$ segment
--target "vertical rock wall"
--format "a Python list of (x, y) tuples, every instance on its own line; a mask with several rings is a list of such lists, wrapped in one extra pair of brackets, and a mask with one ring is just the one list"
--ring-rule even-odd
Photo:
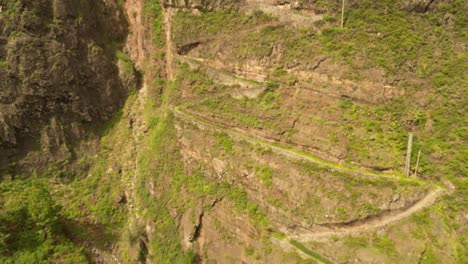
[[(29, 166), (39, 167), (45, 165), (56, 154), (62, 159), (73, 155), (73, 145), (82, 138), (86, 130), (98, 128), (104, 121), (109, 120), (123, 103), (130, 88), (121, 81), (117, 65), (116, 52), (124, 42), (127, 34), (127, 23), (119, 5), (113, 0), (43, 0), (39, 1), (19, 0), (9, 0), (2, 3), (2, 11), (0, 17), (0, 168), (4, 175), (18, 173)], [(44, 142), (61, 142), (59, 148), (67, 150), (65, 156)], [(31, 157), (30, 151), (42, 152), (37, 157)], [(29, 159), (23, 159), (27, 154)]]

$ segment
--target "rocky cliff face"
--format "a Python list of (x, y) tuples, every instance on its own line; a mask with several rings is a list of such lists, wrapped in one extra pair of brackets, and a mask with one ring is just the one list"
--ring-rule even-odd
[[(397, 1), (347, 0), (348, 14), (369, 12), (376, 21), (376, 25), (359, 16), (349, 20), (346, 30), (338, 30), (342, 1), (282, 0), (0, 0), (3, 4), (0, 16), (0, 197), (4, 198), (3, 180), (29, 169), (53, 168), (64, 173), (79, 167), (80, 172), (71, 183), (51, 172), (41, 178), (60, 207), (60, 218), (66, 238), (88, 256), (91, 263), (287, 263), (320, 262), (347, 263), (353, 259), (357, 263), (416, 263), (432, 254), (442, 256), (439, 263), (452, 263), (459, 243), (455, 241), (466, 221), (458, 223), (444, 218), (446, 202), (428, 209), (443, 192), (427, 178), (433, 176), (425, 170), (419, 180), (399, 177), (399, 163), (404, 157), (406, 139), (404, 102), (395, 106), (391, 100), (407, 98), (413, 108), (412, 94), (385, 75), (384, 68), (376, 68), (374, 61), (383, 62), (373, 53), (334, 52), (362, 46), (388, 56), (403, 54), (407, 57), (413, 47), (388, 46), (389, 39), (401, 44), (397, 36), (439, 31), (407, 27), (398, 11), (424, 12), (432, 7), (432, 0)], [(446, 247), (430, 247), (432, 237), (438, 237)], [(410, 77), (406, 63), (397, 76), (401, 79)], [(411, 109), (421, 119), (427, 118), (422, 107)], [(407, 12), (409, 16), (424, 24), (425, 16)], [(426, 90), (421, 97), (432, 97), (430, 86), (418, 85)], [(423, 132), (414, 131), (416, 140), (428, 138)], [(387, 6), (389, 16), (400, 22), (388, 25)], [(0, 262), (3, 231), (0, 220)], [(63, 258), (61, 252), (49, 250), (49, 254)], [(459, 213), (452, 209), (450, 217), (464, 217)], [(36, 178), (12, 180), (19, 183)], [(135, 68), (143, 73), (140, 80)]]
[[(0, 151), (0, 168), (15, 170), (30, 163), (35, 164), (44, 164), (47, 158), (54, 157), (60, 160), (73, 156), (73, 143), (84, 136), (85, 128), (93, 127), (103, 121), (108, 120), (124, 101), (130, 87), (120, 80), (115, 53), (120, 43), (124, 41), (127, 29), (125, 20), (116, 1), (101, 1), (45, 0), (39, 1), (9, 0), (1, 3), (0, 24)], [(41, 158), (20, 162), (12, 166), (15, 161), (19, 161), (30, 150), (40, 151), (44, 154)]]

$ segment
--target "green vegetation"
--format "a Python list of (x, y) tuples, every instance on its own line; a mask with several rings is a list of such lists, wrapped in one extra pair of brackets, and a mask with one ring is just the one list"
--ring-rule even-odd
[[(165, 118), (158, 118), (157, 124), (149, 130), (147, 146), (140, 155), (137, 188), (135, 192), (138, 196), (138, 208), (141, 208), (143, 215), (153, 220), (157, 228), (157, 232), (165, 235), (156, 237), (150, 241), (150, 248), (152, 261), (160, 263), (176, 263), (188, 257), (182, 252), (176, 227), (164, 204), (168, 203), (180, 213), (197, 201), (206, 197), (214, 198), (224, 196), (233, 202), (234, 206), (239, 213), (247, 213), (257, 227), (262, 229), (268, 227), (269, 221), (265, 215), (258, 207), (248, 199), (246, 192), (236, 187), (224, 182), (209, 181), (203, 174), (199, 168), (192, 168), (189, 174), (182, 161), (174, 126), (174, 117), (169, 111)], [(218, 134), (218, 142), (228, 152), (232, 151), (232, 139), (224, 134)], [(166, 194), (160, 198), (153, 197), (148, 190), (149, 183), (153, 185), (153, 192)], [(146, 109), (157, 115), (156, 109)]]
[(374, 236), (372, 243), (373, 247), (377, 249), (377, 250), (386, 254), (386, 255), (390, 255), (395, 254), (397, 253), (394, 245), (392, 240), (389, 238), (385, 236), (381, 237), (382, 236)]
[(225, 133), (215, 133), (216, 141), (217, 145), (221, 148), (227, 153), (231, 153), (231, 155), (234, 151), (233, 146), (233, 141), (231, 137)]
[(273, 173), (271, 168), (267, 166), (258, 166), (260, 167), (256, 167), (256, 176), (261, 179), (262, 183), (266, 185), (267, 186), (271, 186), (272, 184)]
[(184, 45), (190, 43), (194, 40), (201, 39), (205, 37), (212, 37), (218, 34), (225, 33), (226, 29), (234, 32), (248, 27), (266, 23), (274, 19), (270, 16), (261, 12), (255, 12), (250, 15), (246, 15), (232, 11), (228, 12), (207, 12), (202, 15), (198, 15), (187, 12), (178, 11), (174, 19), (174, 40), (177, 45)]
[(354, 248), (364, 248), (368, 247), (368, 243), (367, 238), (363, 237), (358, 237), (348, 236), (344, 238), (344, 243), (348, 246)]
[(0, 262), (5, 263), (40, 263), (44, 262), (79, 263), (87, 262), (82, 249), (72, 243), (63, 231), (66, 220), (61, 214), (61, 207), (56, 204), (48, 190), (49, 186), (45, 179), (33, 178), (25, 180), (18, 180), (10, 182), (0, 182)]
[(163, 20), (162, 8), (160, 2), (157, 0), (145, 0), (144, 5), (143, 14), (150, 18), (151, 22), (152, 38), (153, 43), (156, 47), (160, 47), (164, 46)]
[(190, 96), (198, 96), (202, 95), (211, 94), (215, 92), (222, 91), (226, 88), (224, 85), (216, 83), (210, 78), (204, 70), (200, 68), (192, 69), (190, 67), (187, 63), (183, 63), (179, 65), (175, 82), (175, 86), (179, 88), (177, 89), (183, 90), (188, 92)]
[(249, 256), (253, 255), (255, 251), (254, 250), (252, 247), (246, 247), (245, 250), (245, 254), (249, 255)]
[[(279, 193), (277, 187), (271, 184), (272, 176), (278, 174), (278, 178), (284, 180), (288, 179), (288, 171), (283, 168), (275, 170), (267, 166), (255, 166), (243, 165), (250, 169), (254, 169), (256, 178), (263, 182), (267, 188), (261, 190), (262, 195), (268, 204), (286, 211), (294, 211), (294, 215), (303, 222), (310, 224), (330, 221), (324, 218), (326, 210), (333, 214), (336, 220), (349, 221), (378, 213), (381, 209), (375, 205), (381, 203), (374, 199), (385, 193), (389, 196), (393, 193), (411, 193), (422, 188), (426, 188), (427, 184), (412, 178), (402, 178), (403, 182), (395, 176), (379, 177), (360, 177), (348, 172), (340, 172), (330, 168), (321, 161), (317, 164), (307, 161), (291, 159), (287, 161), (293, 172), (298, 170), (301, 174), (299, 178), (289, 178), (293, 180), (301, 180), (304, 191), (308, 195), (306, 201), (293, 208), (282, 204), (288, 200), (288, 193)], [(216, 135), (221, 132), (231, 134), (237, 139), (241, 137), (249, 140), (249, 142), (235, 140), (236, 155), (226, 158), (228, 163), (233, 160), (240, 163), (245, 159), (249, 160), (249, 155), (241, 154), (251, 151), (257, 151), (250, 142), (260, 142), (275, 149), (279, 149), (296, 152), (300, 155), (308, 155), (299, 151), (267, 142), (227, 128), (219, 124), (210, 122), (182, 111), (176, 107), (175, 113), (179, 116), (183, 114), (194, 119), (198, 123), (210, 126), (219, 132), (209, 134)], [(247, 206), (248, 194), (240, 189), (236, 191), (232, 190), (228, 196), (234, 203), (238, 211), (243, 211)], [(274, 160), (275, 152), (265, 152), (261, 150), (263, 160)], [(337, 201), (343, 206), (331, 208), (327, 205), (331, 201)], [(206, 129), (196, 130), (186, 133), (189, 135), (193, 133), (198, 134)], [(336, 188), (335, 183), (340, 183), (339, 192)], [(281, 220), (284, 215), (274, 215)], [(332, 168), (340, 165), (329, 163)], [(367, 195), (374, 197), (369, 201)], [(359, 210), (349, 210), (354, 207)], [(319, 198), (327, 195), (325, 199)], [(217, 141), (215, 136), (213, 141)], [(211, 140), (206, 138), (207, 142)]]
[[(257, 137), (244, 135), (244, 134), (231, 130), (220, 124), (207, 121), (203, 119), (182, 111), (178, 106), (175, 111), (185, 114), (183, 115), (189, 116), (198, 122), (199, 122), (230, 133), (236, 135), (249, 139), (260, 142), (272, 148), (290, 151), (299, 155), (305, 158), (310, 161), (319, 165), (311, 164), (311, 166), (315, 166), (319, 171), (323, 171), (327, 167), (331, 167), (352, 173), (356, 173), (365, 175), (370, 176), (380, 176), (383, 178), (388, 178), (399, 179), (403, 181), (417, 185), (422, 183), (422, 182), (414, 178), (398, 177), (398, 175), (391, 175), (382, 173), (367, 171), (362, 170), (357, 168), (349, 167), (327, 161), (321, 159), (301, 151), (294, 149), (289, 146), (283, 145), (278, 143), (274, 143), (268, 142)], [(350, 181), (356, 181), (351, 179), (353, 178), (349, 177)], [(359, 180), (363, 180), (361, 177)]]
[[(209, 67), (193, 69), (183, 62), (174, 81), (165, 81), (159, 65), (151, 60), (147, 74), (155, 79), (148, 85), (151, 93), (143, 110), (135, 95), (129, 98), (126, 106), (98, 131), (101, 138), (99, 152), (93, 157), (85, 150), (76, 154), (81, 171), (73, 178), (65, 171), (52, 169), (45, 176), (0, 183), (0, 263), (84, 263), (89, 252), (89, 244), (106, 253), (111, 243), (125, 262), (178, 263), (196, 263), (196, 252), (183, 250), (180, 240), (180, 218), (201, 204), (205, 213), (211, 212), (217, 201), (221, 201), (248, 225), (253, 224), (262, 240), (269, 236), (284, 241), (288, 236), (270, 229), (287, 216), (287, 223), (315, 224), (330, 221), (350, 221), (379, 213), (388, 200), (412, 195), (428, 188), (429, 183), (413, 178), (402, 178), (397, 171), (402, 167), (408, 130), (415, 132), (414, 153), (422, 150), (419, 172), (428, 180), (450, 179), (456, 188), (452, 194), (440, 198), (434, 206), (417, 213), (402, 222), (373, 234), (364, 233), (357, 237), (335, 238), (328, 246), (344, 245), (351, 253), (365, 247), (389, 261), (403, 256), (397, 242), (406, 239), (411, 242), (430, 244), (421, 256), (421, 263), (438, 263), (450, 260), (466, 263), (468, 258), (461, 215), (467, 206), (468, 180), (468, 155), (466, 121), (466, 63), (468, 58), (463, 46), (466, 42), (466, 9), (462, 0), (440, 3), (436, 10), (422, 14), (405, 11), (398, 1), (356, 1), (347, 9), (345, 29), (338, 29), (337, 4), (321, 0), (313, 2), (329, 13), (311, 28), (295, 28), (277, 24), (276, 19), (261, 12), (246, 15), (235, 12), (205, 12), (201, 15), (179, 10), (174, 19), (173, 36), (178, 48), (200, 41), (198, 53), (212, 59), (222, 54), (227, 66), (257, 61), (270, 73), (258, 98), (233, 99), (226, 92), (240, 88), (218, 84), (212, 79)], [(224, 179), (213, 179), (206, 171), (213, 171), (209, 161), (187, 162), (179, 140), (187, 124), (176, 119), (171, 107), (188, 101), (186, 112), (175, 107), (175, 112), (217, 130), (203, 135), (215, 149), (210, 158), (220, 153), (231, 165), (237, 161), (258, 177), (257, 193), (233, 173)], [(287, 72), (294, 69), (327, 74), (352, 81), (369, 80), (394, 86), (397, 96), (377, 102), (346, 97), (334, 85), (318, 84), (315, 77), (302, 79)], [(159, 0), (145, 0), (144, 15), (150, 22), (156, 60), (163, 60), (164, 35), (162, 9)], [(276, 180), (301, 180), (300, 187), (305, 190), (297, 200), (290, 198), (292, 193), (273, 185), (273, 174)], [(273, 251), (270, 243), (264, 243), (259, 247), (243, 244), (245, 255), (257, 260)], [(290, 240), (292, 246), (319, 262), (332, 263), (298, 241)], [(322, 147), (341, 161), (333, 162), (312, 156), (307, 148)], [(123, 51), (116, 51), (115, 56), (128, 72), (135, 70), (132, 60)], [(278, 160), (277, 151), (297, 157), (285, 160), (288, 168), (266, 165)], [(271, 141), (230, 128), (226, 123), (271, 136)], [(14, 13), (18, 2), (9, 0), (3, 17)], [(228, 240), (230, 235), (222, 232), (222, 223), (215, 217), (215, 228)], [(313, 100), (303, 100), (301, 92), (313, 89)], [(220, 122), (210, 122), (188, 113), (195, 112)], [(306, 262), (295, 254), (289, 254), (288, 261)], [(319, 146), (303, 144), (299, 133)], [(319, 250), (334, 258), (333, 252), (325, 246)], [(326, 146), (345, 146), (336, 153)], [(7, 61), (0, 61), (0, 70), (8, 68)], [(36, 19), (32, 13), (25, 13), (24, 19)], [(281, 209), (272, 217), (270, 207)], [(56, 30), (58, 24), (48, 23), (49, 29)], [(264, 84), (235, 77), (259, 86)], [(244, 165), (253, 157), (257, 163)], [(222, 46), (222, 50), (214, 49), (212, 45)], [(371, 91), (383, 94), (388, 91)], [(251, 157), (245, 150), (254, 152)]]
[(286, 238), (286, 237), (283, 233), (273, 232), (271, 235), (272, 237), (278, 239), (282, 240)]
[[(430, 71), (432, 67), (439, 67), (437, 61), (448, 54), (434, 54), (434, 49), (448, 43), (450, 48), (454, 43), (449, 43), (449, 37), (461, 37), (457, 32), (459, 26), (465, 19), (463, 13), (463, 1), (455, 1), (440, 7), (439, 12), (453, 13), (456, 21), (452, 26), (444, 23), (442, 18), (438, 12), (419, 14), (414, 13), (410, 14), (406, 11), (398, 10), (399, 7), (394, 4), (398, 1), (361, 1), (360, 5), (348, 9), (345, 31), (334, 27), (326, 28), (320, 36), (319, 40), (325, 52), (338, 58), (343, 59), (354, 65), (361, 56), (365, 56), (368, 63), (367, 67), (379, 66), (384, 68), (390, 73), (395, 74), (399, 71), (407, 71), (407, 62), (419, 60), (417, 71), (421, 74), (425, 73), (424, 78), (435, 72)], [(453, 51), (445, 49), (445, 52), (451, 53)], [(450, 29), (444, 32), (443, 28)]]
[[(159, 119), (156, 125), (149, 130), (147, 146), (141, 153), (138, 163), (137, 180), (135, 194), (138, 202), (137, 207), (145, 217), (152, 219), (157, 233), (162, 236), (156, 236), (150, 241), (148, 249), (152, 252), (151, 261), (159, 263), (178, 263), (184, 261), (190, 256), (183, 253), (177, 234), (177, 228), (173, 220), (164, 204), (170, 200), (177, 201), (177, 205), (183, 205), (185, 199), (180, 196), (180, 190), (185, 189), (196, 192), (202, 192), (205, 190), (204, 185), (199, 182), (199, 177), (187, 177), (177, 157), (180, 157), (176, 145), (172, 124), (173, 117), (170, 116), (165, 119)], [(155, 184), (154, 188), (160, 192), (168, 193), (159, 200), (151, 194), (148, 187), (150, 183)], [(154, 111), (151, 108), (146, 111)]]
[[(397, 167), (403, 165), (401, 157), (403, 157), (406, 150), (407, 132), (402, 122), (398, 122), (397, 120), (405, 119), (404, 123), (411, 122), (410, 118), (400, 116), (405, 107), (399, 102), (395, 102), (388, 105), (376, 106), (363, 105), (355, 103), (350, 100), (344, 100), (340, 102), (341, 116), (341, 121), (347, 123), (347, 126), (337, 128), (340, 134), (346, 136), (350, 143), (348, 149), (350, 156), (365, 157), (373, 152), (373, 159), (381, 160), (386, 162), (374, 163), (377, 168), (379, 163), (383, 167)], [(379, 157), (379, 150), (385, 150), (385, 154)], [(418, 121), (413, 121), (422, 123), (421, 126), (425, 126), (418, 118)], [(361, 162), (366, 159), (362, 158)], [(358, 132), (359, 136), (355, 136)]]
[(249, 200), (246, 192), (238, 187), (232, 186), (226, 183), (222, 183), (220, 192), (224, 194), (233, 202), (234, 206), (238, 212), (245, 213), (249, 216), (257, 228), (261, 229), (265, 229), (269, 227), (270, 221), (264, 212), (262, 212), (260, 208), (254, 203)]
[(267, 111), (270, 109), (278, 108), (279, 96), (272, 92), (266, 92), (261, 98), (255, 99), (243, 98), (238, 101), (234, 100), (228, 95), (213, 99), (209, 99), (205, 100), (198, 105), (193, 105), (189, 106), (189, 109), (206, 112), (209, 111), (218, 115), (222, 115), (227, 120), (240, 122), (244, 126), (248, 127), (265, 128), (271, 127), (273, 125), (270, 121), (262, 120), (254, 114), (248, 113), (243, 113), (243, 111), (239, 111), (239, 109), (248, 109), (253, 112), (258, 109), (259, 113)]
[[(426, 249), (423, 254), (420, 261), (421, 264), (435, 264), (440, 263), (440, 261), (434, 253), (430, 249)], [(462, 263), (461, 261), (460, 263)]]
[(8, 67), (8, 63), (6, 61), (0, 60), (0, 70), (5, 69), (9, 68)]
[[(405, 120), (405, 115), (395, 118), (401, 124), (412, 124), (417, 127), (418, 145), (424, 153), (420, 171), (427, 175), (450, 175), (454, 176), (465, 175), (467, 171), (466, 162), (462, 157), (467, 148), (456, 143), (467, 138), (466, 130), (458, 125), (464, 123), (467, 109), (456, 107), (466, 104), (463, 88), (467, 83), (465, 71), (467, 59), (466, 53), (457, 48), (461, 43), (466, 42), (466, 32), (462, 29), (466, 22), (466, 10), (464, 1), (455, 1), (438, 5), (436, 10), (423, 14), (409, 13), (397, 9), (394, 1), (364, 1), (356, 8), (349, 8), (347, 16), (346, 29), (325, 28), (319, 38), (323, 51), (339, 60), (344, 60), (355, 68), (360, 68), (359, 62), (365, 59), (365, 67), (382, 67), (388, 75), (406, 75), (410, 72), (415, 72), (416, 76), (408, 76), (400, 85), (412, 92), (420, 91), (422, 86), (430, 86), (429, 104), (416, 115), (416, 120)], [(399, 103), (402, 107), (387, 106), (390, 112), (402, 114), (404, 109), (412, 105), (412, 100), (407, 96), (407, 101)], [(408, 79), (424, 79), (425, 85), (413, 85)], [(429, 117), (434, 123), (431, 129), (424, 129), (424, 122)], [(440, 155), (453, 157), (447, 160), (441, 159)], [(443, 20), (449, 15), (450, 21)]]
[(6, 33), (7, 32), (12, 29), (16, 26), (10, 22), (15, 21), (15, 16), (20, 13), (18, 12), (21, 6), (21, 2), (17, 0), (4, 0), (6, 1), (2, 1), (3, 10), (4, 11), (0, 13), (0, 19), (2, 19), (5, 24)]
[(311, 250), (306, 247), (301, 243), (295, 240), (291, 240), (290, 243), (296, 248), (308, 255), (315, 259), (316, 259), (325, 264), (331, 264), (333, 263), (323, 257), (317, 253)]
[[(339, 29), (339, 11), (339, 6), (334, 3), (317, 2), (319, 8), (331, 12), (317, 25), (319, 32), (312, 28), (297, 29), (273, 24), (274, 20), (268, 20), (270, 24), (239, 23), (250, 19), (246, 15), (209, 12), (199, 16), (179, 12), (176, 19), (178, 43), (184, 44), (194, 39), (202, 39), (206, 36), (225, 40), (223, 51), (228, 60), (239, 62), (250, 60), (258, 61), (270, 55), (273, 43), (282, 50), (279, 65), (315, 65), (318, 58), (329, 57), (336, 63), (344, 65), (342, 77), (353, 80), (369, 78), (367, 70), (380, 69), (387, 83), (392, 83), (406, 95), (402, 98), (396, 98), (375, 106), (352, 102), (351, 108), (344, 111), (341, 120), (323, 120), (334, 124), (353, 123), (334, 127), (340, 129), (330, 136), (330, 144), (341, 144), (337, 139), (344, 138), (348, 139), (348, 161), (374, 166), (379, 169), (397, 169), (403, 166), (405, 143), (408, 131), (412, 130), (416, 137), (414, 156), (420, 148), (422, 152), (419, 172), (435, 179), (442, 177), (456, 177), (467, 174), (466, 158), (467, 148), (461, 143), (468, 137), (464, 128), (466, 112), (466, 89), (460, 89), (468, 84), (464, 70), (468, 57), (461, 47), (466, 41), (466, 34), (463, 29), (466, 21), (464, 1), (460, 0), (437, 4), (435, 9), (423, 14), (405, 11), (403, 1), (375, 1), (366, 0), (357, 2), (347, 7), (345, 29)], [(269, 94), (266, 106), (261, 102), (254, 105), (241, 101), (234, 104), (224, 99), (204, 102), (209, 111), (216, 110), (217, 115), (228, 121), (239, 121), (241, 125), (259, 128), (270, 128), (275, 135), (279, 125), (292, 118), (281, 111), (275, 112), (283, 104)], [(213, 58), (216, 48), (201, 47), (199, 52), (208, 58)], [(285, 76), (285, 72), (275, 68), (273, 78), (285, 78), (284, 83), (289, 85), (290, 81)], [(277, 123), (267, 122), (265, 117), (274, 116)], [(229, 32), (236, 32), (235, 37), (229, 37)], [(240, 31), (236, 25), (242, 25), (245, 29)], [(283, 95), (275, 98), (285, 99)]]
[(135, 67), (132, 60), (131, 59), (127, 54), (119, 50), (116, 51), (116, 56), (118, 60), (122, 62), (126, 71), (131, 73), (134, 72), (135, 68)]
[(430, 216), (428, 210), (423, 210), (423, 211), (418, 213), (411, 216), (411, 219), (419, 226), (426, 226), (430, 225), (431, 221)]
[[(242, 45), (239, 50), (239, 55), (245, 57), (260, 57), (260, 58), (269, 56), (272, 52), (273, 46), (276, 40), (275, 31), (279, 31), (283, 30), (283, 27), (275, 26), (266, 26), (259, 31), (261, 32), (250, 32), (243, 37), (242, 41)], [(258, 38), (259, 33), (263, 38)], [(253, 46), (252, 43), (256, 43)]]

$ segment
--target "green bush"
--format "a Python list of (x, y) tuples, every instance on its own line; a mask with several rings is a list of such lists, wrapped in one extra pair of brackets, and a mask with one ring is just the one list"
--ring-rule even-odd
[(224, 150), (226, 152), (231, 154), (234, 153), (233, 142), (232, 138), (228, 135), (228, 134), (219, 132), (220, 133), (215, 133), (216, 141), (217, 146)]
[(368, 242), (366, 238), (364, 237), (355, 237), (349, 236), (344, 238), (344, 243), (349, 246), (355, 248), (364, 248), (368, 247)]
[(145, 0), (144, 5), (143, 14), (151, 19), (152, 40), (154, 44), (158, 47), (163, 47), (165, 42), (164, 40), (163, 23), (163, 17), (161, 3), (157, 0)]
[(116, 56), (118, 60), (122, 62), (126, 71), (129, 72), (133, 72), (135, 69), (135, 67), (133, 62), (129, 56), (125, 53), (121, 51), (117, 50), (116, 52)]
[(393, 242), (390, 238), (385, 236), (381, 237), (377, 236), (374, 236), (372, 243), (373, 247), (374, 247), (378, 250), (388, 255), (391, 255), (397, 253), (396, 249)]
[(3, 69), (7, 69), (8, 67), (8, 63), (6, 61), (0, 60), (0, 70)]
[(260, 167), (256, 167), (256, 170), (255, 175), (259, 178), (261, 179), (262, 183), (266, 185), (267, 186), (271, 186), (272, 184), (272, 178), (273, 173), (271, 168), (268, 166), (258, 166)]
[(85, 263), (86, 259), (80, 247), (74, 245), (62, 232), (62, 222), (66, 219), (61, 219), (60, 212), (60, 207), (55, 203), (48, 190), (49, 187), (45, 180), (33, 178), (25, 180), (15, 180), (11, 182), (0, 182), (0, 262), (5, 263), (30, 263), (53, 262), (61, 260), (67, 260), (67, 263)]

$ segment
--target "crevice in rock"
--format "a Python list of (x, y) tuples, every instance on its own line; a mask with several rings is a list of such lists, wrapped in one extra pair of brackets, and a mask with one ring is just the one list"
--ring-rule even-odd
[(325, 62), (328, 58), (326, 57), (322, 57), (324, 58), (320, 58), (316, 63), (314, 66), (312, 66), (311, 70), (314, 71), (318, 69), (324, 61)]
[(139, 263), (146, 263), (147, 258), (148, 254), (148, 249), (147, 245), (148, 241), (148, 237), (146, 233), (147, 232), (144, 232), (141, 237), (139, 241), (139, 245), (138, 260)]
[(420, 253), (418, 261), (418, 264), (421, 264), (424, 258), (424, 256), (427, 250), (427, 244), (425, 244), (425, 246), (422, 252)]
[(196, 42), (189, 43), (184, 45), (180, 47), (177, 47), (177, 53), (180, 55), (186, 55), (192, 51), (192, 50), (196, 48), (200, 45), (204, 43), (200, 41), (196, 41)]
[(212, 202), (211, 207), (212, 208), (214, 208), (217, 204), (223, 200), (224, 196), (220, 196), (222, 197), (217, 198)]
[(190, 242), (195, 242), (198, 238), (200, 235), (201, 230), (203, 225), (203, 221), (204, 211), (203, 209), (198, 217), (198, 219), (197, 224), (194, 225), (194, 229), (192, 233), (190, 234), (189, 239)]

